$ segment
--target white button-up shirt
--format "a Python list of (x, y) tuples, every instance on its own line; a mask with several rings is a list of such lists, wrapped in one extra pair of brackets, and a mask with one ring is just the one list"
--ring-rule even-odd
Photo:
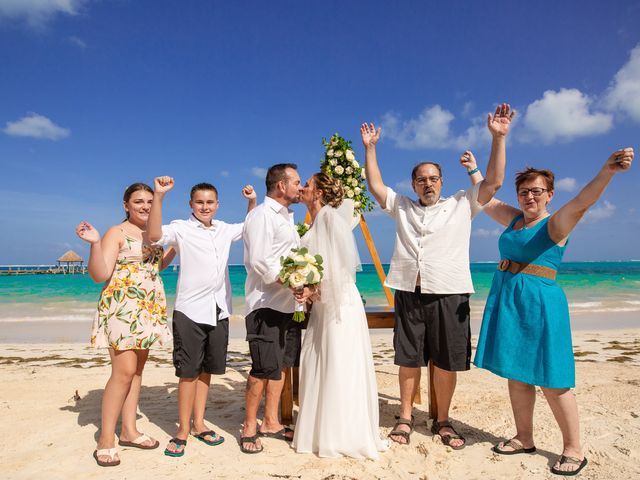
[(217, 322), (216, 307), (220, 308), (219, 318), (229, 317), (231, 313), (231, 292), (228, 269), (228, 261), (231, 243), (242, 238), (243, 223), (231, 224), (213, 219), (211, 227), (206, 227), (192, 215), (188, 220), (176, 220), (167, 225), (162, 226), (162, 237), (158, 243), (175, 248), (180, 256), (180, 268), (177, 286), (175, 308), (195, 322), (215, 326)]
[(293, 222), (293, 212), (270, 197), (265, 197), (264, 202), (252, 210), (246, 217), (244, 227), (244, 262), (247, 273), (245, 288), (247, 314), (260, 308), (269, 308), (284, 313), (294, 312), (295, 300), (292, 292), (276, 281), (281, 268), (280, 257), (288, 255), (292, 248), (299, 247), (300, 239)]
[(387, 199), (384, 211), (392, 216), (396, 224), (396, 238), (394, 252), (385, 284), (391, 288), (404, 291), (414, 291), (419, 273), (421, 292), (433, 294), (461, 294), (474, 292), (469, 265), (469, 244), (472, 220), (483, 208), (477, 200), (480, 183), (464, 191), (460, 191), (448, 198), (442, 198), (433, 206), (422, 206), (419, 201), (396, 193), (391, 188), (387, 188)]

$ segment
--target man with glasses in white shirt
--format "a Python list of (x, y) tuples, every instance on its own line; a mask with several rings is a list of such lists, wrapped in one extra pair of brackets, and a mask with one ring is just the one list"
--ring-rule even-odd
[[(299, 365), (301, 342), (301, 324), (293, 321), (295, 299), (292, 291), (281, 284), (277, 278), (281, 268), (280, 257), (289, 255), (291, 249), (299, 247), (300, 239), (295, 227), (290, 205), (299, 202), (302, 188), (296, 164), (276, 164), (268, 169), (266, 180), (267, 193), (264, 201), (248, 214), (244, 226), (244, 261), (247, 272), (245, 290), (247, 310), (246, 326), (252, 364), (246, 387), (246, 410), (240, 444), (242, 452), (252, 454), (261, 452), (263, 447), (258, 437), (273, 437), (292, 442), (294, 432), (280, 423), (278, 412), (280, 396), (284, 385), (283, 372), (285, 368)], [(257, 412), (265, 391), (264, 417), (259, 429), (257, 429)]]
[(396, 239), (394, 252), (385, 284), (395, 290), (394, 363), (399, 366), (400, 414), (389, 437), (397, 443), (408, 444), (414, 427), (413, 408), (413, 395), (420, 382), (421, 366), (432, 360), (434, 367), (434, 377), (438, 414), (430, 430), (440, 436), (443, 443), (454, 449), (462, 449), (466, 440), (454, 430), (449, 420), (449, 411), (457, 379), (457, 372), (470, 370), (471, 345), (469, 296), (474, 292), (469, 265), (469, 243), (472, 220), (493, 197), (503, 182), (506, 158), (506, 138), (514, 113), (508, 104), (501, 104), (493, 115), (488, 114), (488, 127), (493, 139), (490, 159), (484, 181), (450, 197), (441, 198), (443, 179), (441, 166), (433, 162), (421, 162), (412, 170), (412, 187), (417, 196), (417, 200), (398, 194), (384, 184), (376, 159), (376, 145), (380, 137), (381, 128), (375, 129), (373, 124), (362, 124), (361, 135), (365, 150), (365, 165), (369, 189), (384, 211), (394, 218), (396, 225)]

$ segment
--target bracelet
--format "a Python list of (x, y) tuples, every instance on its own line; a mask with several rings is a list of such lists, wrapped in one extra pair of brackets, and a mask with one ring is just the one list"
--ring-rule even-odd
[(469, 170), (467, 171), (468, 175), (472, 175), (480, 171), (481, 170), (477, 167), (473, 168), (475, 169)]

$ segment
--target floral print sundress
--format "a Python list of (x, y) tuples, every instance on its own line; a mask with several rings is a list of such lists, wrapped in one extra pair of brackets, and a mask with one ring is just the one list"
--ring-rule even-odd
[(172, 340), (172, 336), (167, 323), (166, 299), (162, 280), (159, 273), (164, 249), (160, 246), (145, 244), (140, 240), (128, 236), (125, 232), (125, 240), (119, 252), (113, 274), (101, 293), (91, 335), (91, 346), (99, 348), (111, 347), (115, 350), (148, 349), (158, 341), (161, 345)]

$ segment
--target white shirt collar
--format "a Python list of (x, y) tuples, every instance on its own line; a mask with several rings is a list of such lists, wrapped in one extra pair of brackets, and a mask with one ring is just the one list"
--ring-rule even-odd
[(191, 214), (188, 220), (188, 222), (197, 228), (201, 228), (207, 230), (215, 230), (215, 222), (212, 218), (212, 223), (211, 227), (207, 227), (201, 222), (192, 214)]
[(264, 201), (265, 205), (269, 206), (272, 209), (277, 213), (291, 213), (291, 210), (275, 200), (273, 198), (266, 196)]

